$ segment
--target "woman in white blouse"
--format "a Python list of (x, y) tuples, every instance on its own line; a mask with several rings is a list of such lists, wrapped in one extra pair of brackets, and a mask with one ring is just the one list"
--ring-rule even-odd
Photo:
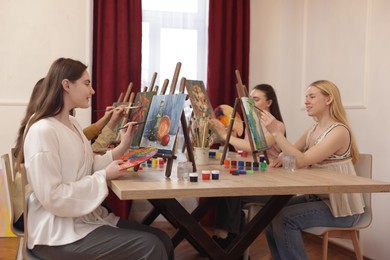
[(36, 256), (45, 259), (173, 259), (173, 249), (169, 236), (160, 230), (124, 220), (107, 211), (101, 204), (108, 194), (107, 181), (123, 176), (126, 171), (120, 171), (117, 159), (127, 151), (132, 141), (134, 128), (132, 123), (128, 123), (126, 128), (121, 130), (121, 142), (117, 147), (103, 155), (94, 155), (89, 142), (84, 135), (81, 127), (74, 117), (69, 115), (69, 111), (75, 108), (88, 108), (91, 97), (95, 92), (91, 85), (91, 80), (84, 64), (72, 59), (60, 58), (53, 63), (43, 83), (43, 90), (38, 98), (36, 112), (30, 119), (24, 132), (24, 159), (28, 180), (33, 191), (29, 201), (28, 222), (28, 235), (27, 244)]

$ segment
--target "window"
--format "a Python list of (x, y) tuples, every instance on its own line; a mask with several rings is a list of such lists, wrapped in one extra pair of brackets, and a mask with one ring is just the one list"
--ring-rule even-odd
[[(157, 71), (158, 75), (156, 82), (160, 89), (165, 79), (172, 80), (177, 61), (182, 63), (178, 81), (178, 85), (182, 77), (189, 79), (203, 80), (206, 86), (207, 66), (207, 33), (208, 11), (208, 0), (142, 0), (143, 15), (142, 32), (142, 88), (149, 85), (153, 73)], [(176, 86), (177, 91), (180, 86)]]

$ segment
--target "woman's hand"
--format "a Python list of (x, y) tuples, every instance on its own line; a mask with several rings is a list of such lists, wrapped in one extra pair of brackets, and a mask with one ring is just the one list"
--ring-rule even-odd
[(282, 167), (282, 163), (283, 153), (282, 151), (278, 156), (278, 157), (271, 161), (269, 165), (270, 168), (275, 168)]
[(123, 126), (120, 131), (121, 139), (121, 141), (120, 145), (123, 145), (129, 148), (132, 142), (134, 135), (136, 132), (138, 128), (137, 122), (129, 122)]
[(109, 164), (105, 169), (106, 173), (106, 180), (111, 180), (116, 179), (125, 175), (126, 171), (127, 170), (120, 170), (120, 164), (123, 162), (115, 160)]
[(107, 124), (111, 117), (113, 113), (113, 110), (116, 108), (112, 106), (108, 106), (108, 108), (107, 106), (104, 114), (102, 118), (104, 120), (105, 124)]
[(262, 110), (261, 113), (261, 123), (265, 126), (269, 133), (274, 136), (278, 133), (284, 134), (285, 133), (281, 132), (278, 126), (278, 122), (276, 118), (270, 113), (268, 111)]
[(218, 135), (220, 137), (224, 140), (226, 140), (227, 134), (227, 130), (225, 126), (217, 119), (214, 118), (210, 120), (210, 122), (212, 127)]
[(125, 105), (121, 105), (121, 106), (116, 107), (112, 110), (111, 114), (112, 113), (111, 117), (107, 125), (110, 129), (114, 130), (116, 126), (120, 121), (120, 120), (126, 116)]

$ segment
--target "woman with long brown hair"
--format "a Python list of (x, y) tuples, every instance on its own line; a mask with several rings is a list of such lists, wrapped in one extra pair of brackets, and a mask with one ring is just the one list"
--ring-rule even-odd
[(84, 135), (79, 123), (68, 113), (75, 108), (88, 108), (91, 97), (94, 93), (89, 75), (84, 64), (72, 59), (60, 58), (53, 63), (42, 84), (42, 92), (37, 99), (35, 113), (30, 116), (21, 133), (24, 145), (19, 158), (23, 158), (29, 183), (32, 189), (32, 193), (28, 202), (28, 231), (27, 246), (37, 256), (43, 259), (146, 259), (173, 259), (173, 249), (170, 239), (164, 232), (154, 228), (123, 220), (106, 210), (101, 204), (108, 194), (107, 182), (124, 175), (126, 171), (120, 170), (120, 162), (115, 160), (125, 153), (130, 146), (134, 132), (133, 122), (127, 123), (120, 133), (121, 141), (117, 147), (102, 155), (94, 155), (90, 144)]

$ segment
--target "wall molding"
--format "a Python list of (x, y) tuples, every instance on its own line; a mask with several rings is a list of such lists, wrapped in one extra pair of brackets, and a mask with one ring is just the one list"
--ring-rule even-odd
[(349, 8), (350, 14), (343, 12), (344, 8), (338, 8), (339, 5), (344, 3), (337, 1), (313, 1), (305, 0), (303, 10), (304, 17), (302, 27), (302, 55), (301, 96), (303, 105), (307, 86), (313, 81), (321, 79), (327, 79), (333, 81), (340, 89), (345, 109), (366, 109), (366, 96), (368, 91), (369, 73), (369, 46), (371, 34), (372, 6), (371, 0), (361, 0), (357, 1)]
[(28, 102), (22, 101), (4, 101), (0, 100), (0, 107), (7, 106), (7, 107), (22, 106), (27, 106), (28, 104)]

